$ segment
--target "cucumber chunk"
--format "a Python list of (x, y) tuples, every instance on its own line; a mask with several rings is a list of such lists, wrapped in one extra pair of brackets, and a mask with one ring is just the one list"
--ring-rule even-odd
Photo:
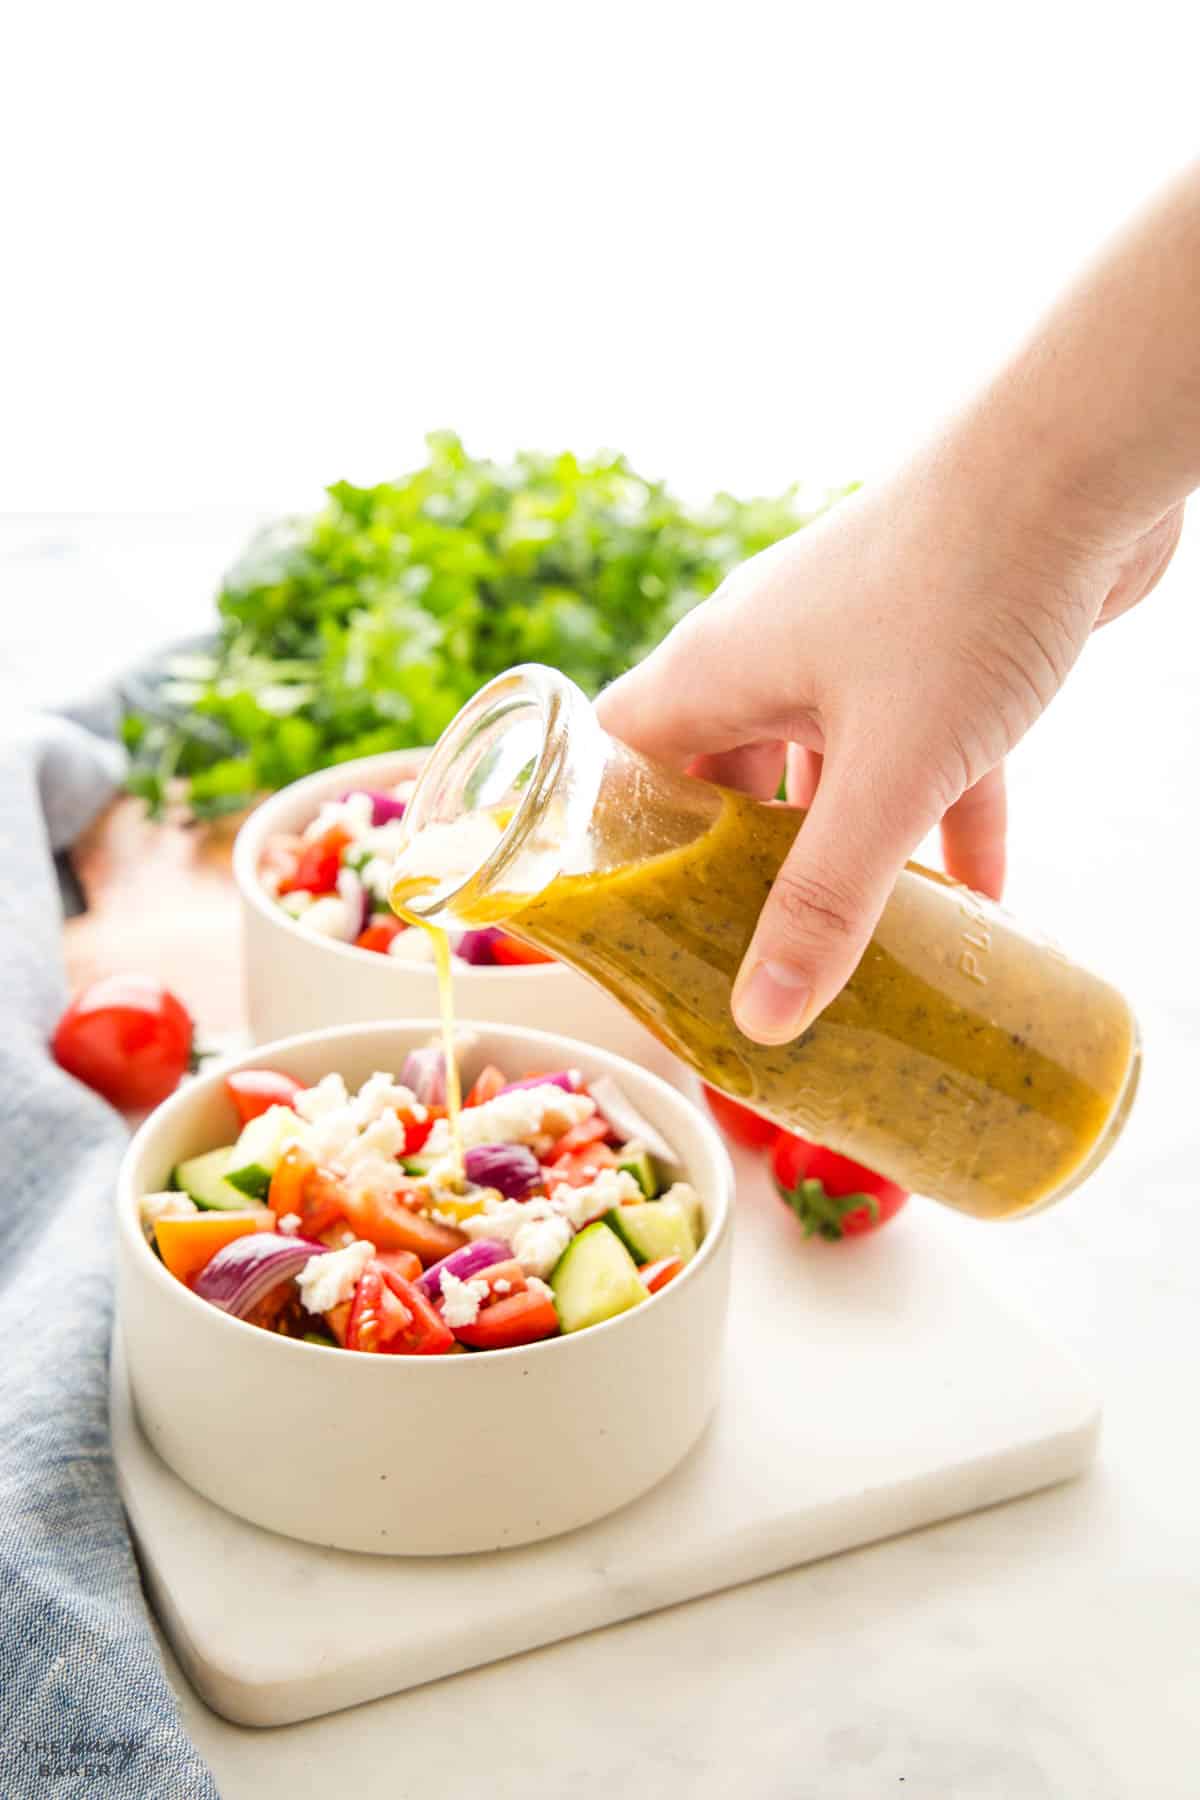
[(174, 1171), (174, 1180), (177, 1187), (203, 1209), (247, 1211), (247, 1193), (226, 1180), (235, 1146), (224, 1146), (180, 1163)]
[(605, 1217), (605, 1221), (624, 1243), (638, 1264), (654, 1262), (669, 1256), (680, 1256), (685, 1263), (695, 1254), (697, 1244), (688, 1215), (677, 1201), (666, 1199), (621, 1206), (611, 1210)]
[(305, 1124), (289, 1106), (275, 1105), (246, 1123), (234, 1147), (234, 1156), (230, 1166), (236, 1170), (256, 1164), (272, 1175), (281, 1159), (285, 1144), (304, 1140)]
[(591, 1327), (634, 1307), (650, 1297), (625, 1246), (602, 1220), (585, 1227), (568, 1245), (551, 1274), (550, 1281), (562, 1331), (568, 1333)]
[(253, 1163), (241, 1168), (231, 1169), (225, 1175), (226, 1182), (251, 1199), (266, 1201), (272, 1177), (270, 1172), (259, 1164)]
[(618, 1169), (631, 1175), (637, 1182), (648, 1200), (656, 1198), (660, 1190), (660, 1185), (653, 1159), (645, 1146), (635, 1140), (627, 1143), (619, 1155)]

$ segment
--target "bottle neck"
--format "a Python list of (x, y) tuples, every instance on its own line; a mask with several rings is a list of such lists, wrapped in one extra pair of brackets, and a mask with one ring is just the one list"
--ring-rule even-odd
[(608, 742), (585, 695), (568, 677), (539, 665), (522, 665), (489, 682), (451, 722), (424, 763), (405, 815), (405, 841), (392, 872), (392, 895), (419, 918), (444, 925), (479, 922), (486, 911), (499, 918), (545, 888), (577, 855), (586, 839), (606, 766)]

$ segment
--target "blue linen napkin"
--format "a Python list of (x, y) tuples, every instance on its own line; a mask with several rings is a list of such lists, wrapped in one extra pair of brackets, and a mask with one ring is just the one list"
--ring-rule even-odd
[(108, 1431), (107, 1392), (112, 1310), (112, 1203), (115, 1175), (128, 1136), (119, 1114), (55, 1065), (46, 1044), (66, 997), (60, 942), (61, 911), (53, 857), (73, 841), (111, 796), (122, 772), (120, 751), (98, 733), (109, 721), (102, 711), (80, 711), (73, 717), (43, 717), (10, 728), (0, 744), (0, 1112), (0, 1463), (0, 1794), (7, 1800), (216, 1800), (218, 1788), (184, 1731), (154, 1642), (116, 1486)]

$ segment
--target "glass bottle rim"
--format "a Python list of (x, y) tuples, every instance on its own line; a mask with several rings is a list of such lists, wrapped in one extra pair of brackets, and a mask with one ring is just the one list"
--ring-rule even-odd
[[(430, 877), (428, 885), (405, 900), (405, 910), (431, 923), (455, 912), (455, 901), (467, 891), (473, 898), (490, 891), (502, 891), (504, 880), (528, 849), (552, 799), (561, 802), (562, 828), (557, 849), (560, 863), (588, 828), (603, 774), (605, 737), (586, 694), (569, 677), (542, 664), (520, 664), (489, 681), (455, 714), (422, 764), (404, 814), (404, 832), (399, 861), (412, 841), (427, 826), (445, 824), (496, 801), (499, 789), (518, 791), (512, 811), (491, 849), (472, 867)], [(548, 870), (536, 887), (545, 886), (556, 870)]]

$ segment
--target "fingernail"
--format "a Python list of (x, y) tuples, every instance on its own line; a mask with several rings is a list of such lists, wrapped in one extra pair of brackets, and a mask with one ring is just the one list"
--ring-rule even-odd
[(796, 966), (784, 961), (769, 959), (755, 965), (744, 983), (739, 984), (734, 996), (734, 1011), (737, 1022), (745, 1035), (760, 1041), (777, 1044), (789, 1041), (803, 1030), (812, 994), (805, 974)]

